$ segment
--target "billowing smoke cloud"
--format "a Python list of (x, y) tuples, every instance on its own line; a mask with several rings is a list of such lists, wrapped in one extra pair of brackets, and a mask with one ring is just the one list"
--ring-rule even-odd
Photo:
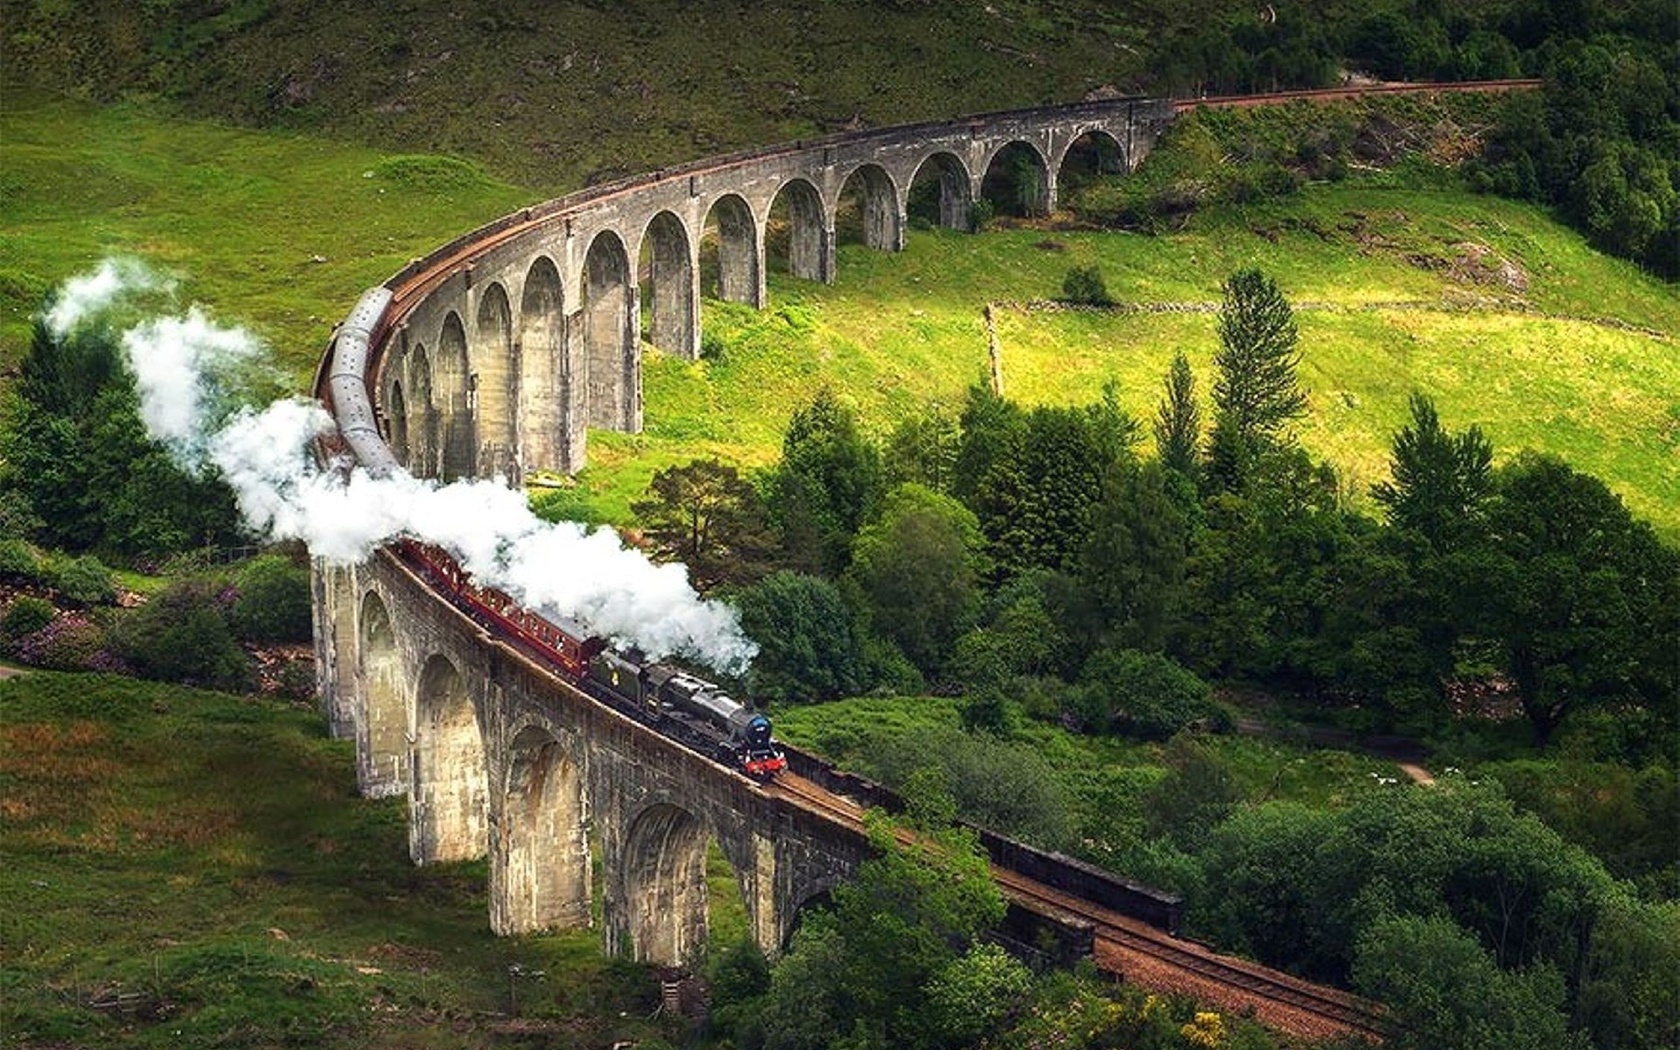
[[(317, 466), (309, 443), (335, 425), (317, 402), (293, 398), (258, 407), (232, 408), (228, 385), (265, 357), (260, 343), (245, 332), (220, 326), (195, 308), (179, 317), (150, 320), (126, 330), (121, 341), (138, 385), (145, 424), (184, 468), (197, 472), (216, 466), (232, 487), (247, 525), (270, 538), (303, 540), (313, 554), (336, 564), (356, 563), (393, 538), (408, 536), (449, 549), (478, 582), (504, 590), (530, 608), (582, 621), (596, 631), (655, 656), (681, 654), (726, 671), (743, 671), (757, 648), (742, 634), (733, 608), (698, 598), (681, 565), (655, 565), (608, 529), (590, 531), (575, 523), (548, 524), (531, 513), (523, 495), (492, 479), (441, 484), (400, 473), (376, 478), (357, 468), (345, 474)], [(157, 288), (157, 281), (136, 263), (106, 264), (73, 296), (70, 281), (48, 320), (55, 332), (67, 331), (91, 311), (103, 310), (122, 296), (130, 280), (137, 289)]]

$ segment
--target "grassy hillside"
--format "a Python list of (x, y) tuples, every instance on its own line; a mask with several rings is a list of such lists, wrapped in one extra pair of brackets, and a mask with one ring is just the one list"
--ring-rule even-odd
[(179, 277), (182, 302), (204, 302), (226, 322), (248, 324), (274, 346), (285, 368), (302, 383), (356, 293), (461, 232), (531, 201), (537, 195), (492, 181), (476, 166), (450, 158), (395, 155), (288, 132), (253, 132), (210, 123), (163, 119), (146, 106), (95, 107), (34, 92), (9, 91), (0, 112), (0, 140), (5, 143), (0, 179), (0, 365), (10, 366), (28, 343), (30, 319), (44, 295), (70, 276), (93, 269), (106, 254), (127, 253)]
[[(649, 1021), (658, 987), (642, 968), (602, 957), (597, 930), (530, 938), (494, 938), (486, 925), (484, 863), (417, 868), (407, 861), (405, 803), (356, 799), (350, 743), (326, 740), (313, 710), (116, 678), (38, 673), (0, 683), (0, 874), (0, 943), (0, 1028), (8, 1047), (483, 1047), (523, 1044), (601, 1046), (673, 1033)], [(509, 978), (513, 965), (550, 978)]]
[[(892, 256), (846, 245), (833, 288), (773, 279), (769, 311), (709, 303), (704, 322), (722, 357), (692, 365), (651, 356), (646, 379), (647, 431), (641, 436), (593, 435), (586, 490), (608, 517), (619, 516), (656, 467), (709, 453), (749, 465), (772, 461), (789, 412), (827, 382), (844, 392), (879, 433), (926, 398), (959, 407), (964, 388), (984, 373), (988, 345), (981, 313), (986, 302), (1053, 297), (1070, 266), (1098, 265), (1113, 295), (1138, 311), (1066, 312), (1013, 308), (996, 312), (1006, 394), (1029, 404), (1095, 401), (1106, 379), (1118, 380), (1125, 408), (1150, 419), (1174, 352), (1188, 354), (1205, 398), (1217, 339), (1212, 311), (1225, 275), (1252, 264), (1273, 273), (1300, 310), (1304, 380), (1312, 406), (1301, 435), (1308, 448), (1332, 462), (1359, 492), (1386, 474), (1388, 446), (1413, 389), (1432, 393), (1449, 427), (1480, 424), (1506, 456), (1526, 447), (1553, 452), (1610, 481), (1633, 509), (1673, 536), (1680, 524), (1680, 299), (1671, 288), (1596, 252), (1533, 208), (1450, 190), (1423, 191), (1355, 181), (1312, 188), (1287, 204), (1209, 213), (1170, 237), (1022, 230), (971, 237), (939, 231), (913, 232), (908, 252)], [(1149, 312), (1164, 305), (1202, 312)]]
[[(842, 244), (836, 285), (826, 288), (772, 273), (768, 311), (707, 302), (703, 321), (719, 356), (691, 365), (650, 352), (646, 372), (647, 433), (594, 435), (581, 498), (603, 516), (621, 520), (655, 468), (709, 454), (752, 466), (773, 460), (788, 413), (825, 383), (841, 389), (878, 433), (927, 398), (955, 406), (985, 363), (984, 304), (1054, 297), (1070, 266), (1098, 264), (1115, 296), (1132, 307), (1208, 309), (1223, 278), (1242, 264), (1267, 268), (1301, 307), (1303, 371), (1314, 409), (1302, 437), (1361, 490), (1386, 470), (1386, 446), (1412, 388), (1433, 393), (1449, 427), (1480, 423), (1505, 455), (1526, 446), (1554, 452), (1611, 482), (1634, 509), (1673, 536), (1680, 528), (1680, 353), (1680, 294), (1595, 250), (1534, 208), (1450, 189), (1419, 190), (1381, 174), (1308, 189), (1283, 203), (1206, 212), (1171, 236), (1017, 229), (978, 237), (918, 229), (901, 255)], [(181, 276), (181, 295), (265, 336), (299, 387), (313, 369), (330, 330), (360, 290), (460, 232), (536, 198), (456, 159), (382, 153), (295, 133), (263, 133), (159, 117), (145, 106), (97, 108), (34, 96), (0, 111), (7, 158), (0, 208), (0, 360), (16, 361), (41, 294), (115, 250), (136, 254)], [(1147, 418), (1173, 352), (1187, 352), (1206, 392), (1215, 337), (1211, 312), (1067, 313), (1005, 309), (997, 314), (1007, 393), (1028, 403), (1090, 401), (1108, 377), (1119, 380), (1126, 408)]]

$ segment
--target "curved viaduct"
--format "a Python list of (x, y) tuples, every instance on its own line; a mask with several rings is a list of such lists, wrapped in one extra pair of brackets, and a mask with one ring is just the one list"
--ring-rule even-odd
[[(967, 228), (973, 202), (994, 191), (1000, 165), (1011, 165), (1021, 211), (1053, 208), (1059, 175), (1076, 141), (1098, 142), (1096, 155), (1117, 171), (1134, 168), (1174, 113), (1169, 102), (1124, 98), (876, 130), (715, 158), (571, 195), (506, 217), (418, 260), (387, 282), (392, 302), (367, 324), (365, 383), (379, 437), (413, 475), (443, 479), (500, 476), (516, 485), (528, 469), (573, 472), (583, 464), (588, 427), (637, 431), (642, 423), (641, 360), (646, 345), (687, 358), (699, 356), (702, 294), (763, 306), (771, 229), (784, 225), (786, 264), (798, 278), (833, 280), (838, 219), (850, 205), (868, 246), (902, 249), (915, 186), (946, 227)], [(316, 654), (320, 692), (332, 732), (356, 741), (359, 789), (366, 795), (408, 797), (411, 858), (420, 864), (488, 856), (490, 925), (500, 934), (588, 924), (592, 915), (592, 856), (600, 859), (600, 908), (608, 950), (667, 965), (692, 961), (706, 931), (705, 844), (715, 840), (737, 874), (753, 935), (767, 952), (784, 943), (800, 907), (854, 870), (866, 848), (857, 833), (682, 748), (597, 703), (461, 613), (389, 549), (354, 567), (315, 563)], [(331, 402), (325, 361), (316, 394)]]
[[(774, 256), (797, 278), (831, 282), (841, 216), (872, 249), (899, 250), (904, 246), (913, 186), (944, 226), (966, 230), (974, 202), (1007, 186), (1005, 209), (1037, 214), (1055, 207), (1059, 176), (1076, 142), (1089, 142), (1100, 165), (1116, 171), (1133, 169), (1174, 114), (1171, 102), (1122, 98), (874, 130), (719, 157), (586, 191), (506, 217), (417, 262), (390, 282), (400, 293), (379, 346), (375, 397), (387, 443), (413, 474), (425, 477), (503, 476), (514, 482), (530, 469), (573, 473), (585, 464), (587, 428), (636, 432), (642, 427), (641, 362), (645, 345), (688, 359), (700, 356), (702, 295), (764, 307), (767, 269)], [(400, 289), (422, 273), (427, 278), (405, 298)]]

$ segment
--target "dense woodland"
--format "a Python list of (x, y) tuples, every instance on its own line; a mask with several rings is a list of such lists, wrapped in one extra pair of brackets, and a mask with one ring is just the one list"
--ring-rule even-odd
[[(697, 588), (735, 605), (761, 653), (741, 688), (780, 714), (867, 694), (912, 710), (953, 704), (961, 729), (859, 736), (834, 756), (904, 792), (925, 845), (906, 851), (877, 825), (881, 853), (773, 966), (749, 947), (719, 946), (708, 963), (715, 1011), (699, 1042), (736, 1047), (1261, 1047), (1276, 1040), (1246, 1022), (1073, 975), (1034, 975), (985, 940), (1002, 906), (952, 817), (960, 815), (1186, 895), (1191, 934), (1276, 966), (1354, 988), (1391, 1005), (1398, 1047), (1660, 1048), (1680, 1043), (1680, 783), (1680, 555), (1598, 480), (1553, 457), (1494, 445), (1473, 422), (1443, 417), (1421, 392), (1392, 440), (1389, 476), (1359, 493), (1297, 443), (1299, 335), (1290, 303), (1263, 269), (1225, 274), (1213, 369), (1198, 374), (1182, 356), (1161, 378), (1156, 411), (1139, 419), (1102, 390), (1080, 407), (1020, 406), (977, 379), (960, 406), (927, 406), (882, 432), (830, 389), (794, 412), (775, 465), (756, 471), (705, 458), (659, 470), (633, 514), (650, 551), (685, 563)], [(1156, 31), (1131, 64), (1061, 75), (1055, 86), (1205, 94), (1333, 84), (1354, 71), (1397, 80), (1543, 76), (1546, 88), (1485, 106), (1448, 161), (1478, 189), (1545, 203), (1602, 247), (1672, 280), (1680, 271), (1680, 16), (1670, 3), (1372, 3), (1249, 10), (1140, 4), (1129, 18)], [(48, 669), (113, 671), (236, 691), (254, 688), (260, 647), (307, 640), (309, 589), (297, 551), (216, 568), (204, 552), (246, 543), (225, 488), (181, 473), (145, 434), (113, 331), (87, 328), (60, 340), (40, 325), (14, 379), (0, 442), (0, 571), (9, 589), (0, 640), (10, 658)], [(287, 4), (7, 5), (9, 75), (107, 100), (148, 97), (199, 114), (415, 143), (402, 111), (370, 104), (425, 58), (425, 41), (379, 21), (371, 88), (330, 49), (318, 67), (263, 68), (251, 49), (298, 24)], [(1376, 161), (1372, 122), (1248, 123), (1209, 114), (1181, 126), (1138, 178), (1064, 186), (1082, 225), (1157, 232), (1201, 207), (1280, 198)], [(1382, 783), (1322, 805), (1279, 797), (1218, 747), (1241, 723), (1431, 748), (1434, 788)], [(1078, 3), (1007, 6), (1001, 29), (964, 2), (875, 4), (886, 25), (974, 26), (977, 38), (1027, 41), (1051, 65), (1082, 32), (1120, 36), (1112, 15)], [(647, 165), (840, 124), (814, 94), (763, 121), (660, 140)], [(1099, 745), (1149, 746), (1158, 761), (1145, 776), (1083, 779), (1044, 740), (1053, 729)], [(533, 33), (546, 15), (517, 6), (465, 11), (472, 47)], [(1095, 310), (1113, 302), (1100, 270), (1071, 269), (1063, 296)], [(505, 170), (596, 174), (588, 158), (500, 154)], [(1047, 99), (1013, 97), (974, 105), (921, 95), (902, 119)], [(263, 668), (285, 692), (308, 695), (312, 672), (303, 661)], [(133, 569), (164, 574), (149, 602), (123, 609)], [(421, 145), (467, 149), (471, 136), (442, 120)], [(649, 3), (638, 39), (652, 47), (659, 7)], [(12, 273), (7, 295), (40, 289)], [(861, 94), (839, 109), (874, 116)]]

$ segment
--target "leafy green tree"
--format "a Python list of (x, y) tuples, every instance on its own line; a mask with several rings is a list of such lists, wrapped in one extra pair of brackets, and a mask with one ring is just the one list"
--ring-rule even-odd
[(860, 433), (854, 412), (840, 404), (831, 389), (823, 388), (811, 403), (794, 412), (784, 436), (782, 460), (771, 476), (769, 499), (772, 522), (781, 528), (787, 567), (836, 575), (848, 565), (851, 542), (864, 521), (872, 515), (882, 492), (881, 464), (878, 450)]
[(1098, 639), (1142, 649), (1158, 650), (1164, 648), (1180, 614), (1184, 596), (1184, 576), (1189, 544), (1188, 524), (1168, 492), (1168, 475), (1157, 462), (1139, 464), (1129, 456), (1115, 460), (1104, 479), (1102, 497), (1091, 512), (1090, 528), (1080, 567), (1080, 583), (1088, 596)]
[(1353, 977), (1359, 990), (1387, 1005), (1394, 1023), (1389, 1045), (1405, 1050), (1588, 1050), (1586, 1037), (1570, 1032), (1564, 1008), (1564, 984), (1555, 970), (1543, 967), (1524, 972), (1502, 971), (1474, 938), (1446, 918), (1437, 916), (1384, 916), (1371, 924), (1360, 939)]
[(1592, 1034), (1598, 1047), (1627, 1047), (1631, 1050), (1663, 1050), (1680, 1044), (1680, 999), (1673, 992), (1680, 983), (1680, 902), (1645, 903), (1617, 894), (1602, 911), (1592, 929), (1587, 963), (1575, 1004), (1574, 1017), (1579, 1026)]
[(1219, 725), (1228, 720), (1221, 708), (1213, 702), (1209, 685), (1165, 655), (1129, 649), (1104, 649), (1092, 656), (1081, 677), (1080, 686), (1086, 697), (1081, 706), (1095, 719), (1091, 729), (1102, 732), (1114, 729), (1162, 740), (1200, 720)]
[(1680, 590), (1680, 554), (1664, 546), (1645, 523), (1637, 521), (1603, 483), (1550, 457), (1522, 456), (1497, 472), (1498, 494), (1493, 510), (1492, 568), (1481, 592), (1484, 631), (1501, 649), (1503, 662), (1539, 743), (1545, 744), (1572, 711), (1619, 701), (1671, 707), (1680, 690), (1680, 632), (1672, 602)]
[(99, 327), (78, 327), (60, 339), (38, 320), (30, 348), (20, 366), (17, 393), (0, 436), (5, 488), (26, 498), (45, 544), (77, 552), (100, 550), (125, 555), (161, 556), (197, 545), (230, 543), (238, 538), (238, 519), (231, 492), (217, 478), (195, 478), (178, 469), (161, 446), (147, 438), (138, 414), (138, 401), (114, 333)]
[(996, 466), (1007, 462), (1015, 456), (1026, 427), (1025, 413), (1017, 406), (993, 392), (983, 381), (969, 387), (959, 422), (960, 441), (953, 468), (951, 493), (978, 513), (978, 496), (983, 482)]
[(1479, 530), (1485, 524), (1488, 503), (1493, 494), (1492, 445), (1475, 425), (1456, 436), (1441, 426), (1432, 399), (1414, 391), (1409, 400), (1411, 421), (1394, 435), (1390, 464), (1392, 479), (1372, 486), (1372, 496), (1387, 509), (1392, 526), (1418, 533), (1436, 550), (1443, 550), (1462, 537)]
[(973, 626), (980, 607), (980, 581), (987, 567), (979, 526), (972, 513), (953, 499), (912, 483), (895, 488), (884, 500), (879, 518), (859, 532), (854, 548), (851, 573), (867, 603), (873, 629), (896, 644), (916, 666), (929, 675), (943, 668), (959, 636)]
[(1214, 419), (1210, 445), (1210, 467), (1214, 480), (1227, 490), (1241, 487), (1251, 471), (1254, 459), (1283, 440), (1287, 425), (1306, 412), (1307, 400), (1297, 381), (1298, 333), (1291, 307), (1273, 280), (1256, 268), (1236, 271), (1222, 286), (1223, 296), (1218, 322), (1220, 347), (1215, 356), (1216, 376), (1213, 387)]
[(701, 594), (723, 585), (749, 583), (765, 574), (773, 543), (763, 505), (756, 489), (731, 466), (712, 458), (657, 470), (649, 484), (646, 497), (631, 505), (659, 557), (682, 562), (688, 568), (691, 583)]
[(890, 434), (883, 456), (884, 481), (889, 489), (905, 483), (917, 483), (937, 492), (950, 494), (954, 485), (956, 461), (961, 444), (961, 424), (937, 404), (931, 404), (902, 420)]
[(887, 736), (872, 743), (862, 761), (864, 771), (889, 785), (907, 791), (917, 784), (929, 784), (950, 798), (958, 815), (973, 823), (1048, 849), (1066, 849), (1075, 842), (1075, 804), (1051, 763), (1033, 745), (984, 733), (965, 732), (947, 727)]
[(797, 1050), (842, 1047), (876, 1050), (957, 1046), (967, 1029), (953, 1033), (940, 1027), (948, 1018), (930, 1005), (931, 990), (938, 986), (943, 1002), (955, 997), (962, 987), (985, 982), (1004, 990), (1014, 984), (1013, 976), (954, 972), (979, 934), (1003, 919), (1004, 905), (972, 836), (958, 829), (933, 825), (918, 826), (913, 838), (901, 842), (894, 824), (871, 811), (864, 820), (875, 856), (861, 865), (855, 879), (834, 889), (832, 911), (810, 915), (796, 933), (792, 947), (773, 973), (763, 1016), (764, 1047)]
[(824, 578), (781, 570), (738, 592), (737, 599), (743, 629), (760, 647), (749, 674), (753, 695), (789, 702), (807, 702), (832, 699), (858, 691), (865, 683), (865, 667), (855, 615), (836, 585)]
[(988, 551), (1003, 578), (1036, 569), (1076, 570), (1089, 531), (1092, 510), (1101, 497), (1104, 472), (1117, 456), (1125, 453), (1124, 441), (1131, 432), (1124, 415), (1100, 405), (1089, 409), (1038, 407), (1025, 416), (1025, 425), (1013, 434), (1014, 440), (994, 459), (980, 483), (972, 504), (988, 541)]
[(1199, 480), (1201, 430), (1200, 409), (1196, 401), (1194, 379), (1188, 360), (1180, 351), (1175, 356), (1164, 382), (1164, 389), (1154, 425), (1154, 433), (1158, 458), (1162, 466), (1195, 484)]

